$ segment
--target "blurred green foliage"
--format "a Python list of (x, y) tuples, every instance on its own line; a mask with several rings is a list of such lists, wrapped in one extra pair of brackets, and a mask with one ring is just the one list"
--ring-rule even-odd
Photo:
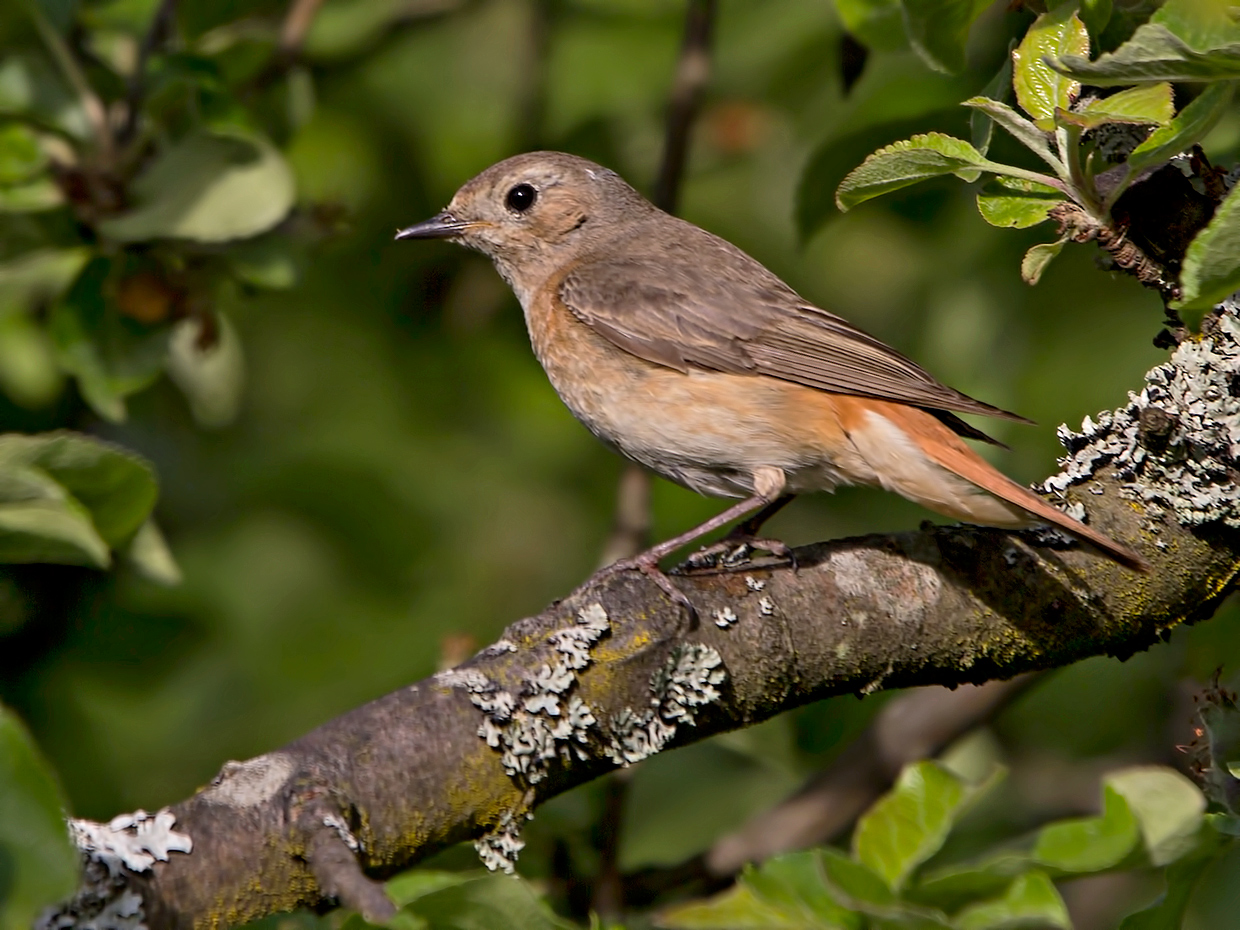
[[(537, 147), (569, 150), (610, 165), (644, 189), (654, 177), (684, 8), (659, 0), (325, 0), (297, 56), (280, 51), (284, 2), (180, 3), (158, 29), (156, 0), (52, 0), (0, 6), (0, 431), (39, 434), (69, 428), (87, 436), (14, 443), (35, 493), (0, 502), (42, 502), (68, 527), (61, 564), (6, 565), (0, 575), (0, 699), (24, 720), (78, 817), (171, 803), (206, 783), (224, 761), (264, 752), (353, 706), (456, 661), (576, 583), (593, 568), (608, 530), (619, 463), (564, 411), (531, 355), (515, 300), (483, 259), (446, 246), (393, 244), (392, 231), (437, 211), (463, 181), (502, 156)], [(841, 215), (831, 205), (838, 182), (876, 148), (919, 131), (969, 136), (963, 101), (989, 85), (1036, 13), (968, 4), (962, 20), (921, 19), (910, 45), (899, 4), (721, 0), (712, 73), (681, 201), (683, 215), (744, 247), (803, 292), (907, 352), (959, 389), (1038, 419), (1041, 427), (990, 426), (1011, 447), (1002, 467), (1028, 481), (1054, 469), (1054, 425), (1117, 404), (1163, 354), (1150, 345), (1162, 307), (1130, 278), (1099, 271), (1088, 249), (1067, 249), (1032, 290), (1015, 273), (1037, 231), (990, 229), (960, 185), (935, 180)], [(958, 862), (1049, 820), (1095, 810), (1101, 773), (1131, 763), (1177, 764), (1191, 721), (1187, 693), (1240, 653), (1233, 606), (1219, 617), (1125, 663), (1097, 658), (1048, 676), (993, 723), (952, 750), (979, 771), (1000, 759), (1012, 772), (965, 813), (943, 842)], [(677, 864), (785, 795), (860, 733), (884, 698), (832, 700), (644, 764), (635, 773), (620, 835), (624, 870)], [(521, 869), (562, 910), (598, 867), (602, 786), (591, 785), (550, 802), (528, 828)], [(856, 489), (796, 502), (771, 528), (791, 542), (912, 527), (927, 515), (892, 495)], [(1089, 878), (1059, 886), (1079, 928), (1110, 926), (1160, 893), (1160, 873), (1147, 869), (1092, 887)], [(1215, 927), (1239, 905), (1240, 857), (1230, 852), (1208, 862), (1186, 905), (1189, 927)], [(54, 469), (42, 450), (59, 441), (130, 489), (121, 510), (101, 514), (87, 486)], [(714, 513), (719, 504), (656, 482), (654, 536), (666, 536)], [(1112, 16), (1087, 3), (1081, 17), (1114, 50), (1149, 16), (1149, 5), (1117, 1)], [(1237, 157), (1240, 115), (1224, 111), (1203, 144), (1216, 164)], [(417, 890), (426, 907), (476, 894), (472, 876)], [(844, 22), (871, 50), (855, 82), (845, 86)], [(472, 849), (441, 854), (439, 869), (474, 869)], [(1015, 142), (996, 132), (989, 158), (1020, 158)], [(0, 898), (13, 887), (0, 861)], [(1032, 878), (1019, 892), (1046, 896)]]

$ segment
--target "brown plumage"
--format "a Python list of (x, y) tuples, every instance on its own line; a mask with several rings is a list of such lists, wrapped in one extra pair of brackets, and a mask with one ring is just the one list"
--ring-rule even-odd
[[(810, 304), (753, 258), (720, 238), (654, 207), (614, 173), (583, 159), (559, 153), (529, 153), (496, 164), (462, 187), (443, 214), (398, 233), (398, 238), (448, 237), (490, 256), (522, 304), (535, 353), (565, 404), (594, 434), (626, 456), (702, 494), (746, 499), (713, 519), (625, 564), (657, 574), (655, 560), (728, 521), (753, 512), (787, 495), (857, 483), (892, 490), (952, 518), (1010, 528), (1049, 522), (1089, 542), (1128, 567), (1147, 567), (1138, 553), (1067, 516), (993, 468), (960, 439), (989, 439), (955, 414), (970, 413), (1024, 420), (942, 384), (914, 362), (841, 318)], [(663, 578), (664, 589), (684, 600)]]

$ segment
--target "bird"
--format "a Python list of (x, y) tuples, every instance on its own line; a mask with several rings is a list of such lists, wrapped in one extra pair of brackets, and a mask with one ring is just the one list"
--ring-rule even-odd
[[(1087, 542), (1128, 568), (1147, 570), (1150, 564), (1133, 549), (1072, 518), (997, 470), (963, 440), (995, 441), (957, 416), (962, 413), (1032, 422), (946, 386), (909, 358), (838, 316), (805, 299), (761, 263), (724, 239), (656, 207), (615, 172), (581, 157), (559, 152), (530, 152), (501, 160), (464, 184), (441, 213), (397, 232), (397, 240), (447, 239), (487, 255), (520, 302), (535, 355), (564, 404), (603, 444), (660, 475), (703, 495), (742, 500), (714, 517), (611, 568), (642, 571), (691, 614), (693, 605), (659, 568), (660, 559), (734, 520), (746, 519), (733, 535), (754, 540), (762, 522), (798, 494), (850, 485), (883, 487), (953, 519), (1010, 530), (1048, 523)], [(756, 540), (775, 555), (789, 552), (780, 542)]]

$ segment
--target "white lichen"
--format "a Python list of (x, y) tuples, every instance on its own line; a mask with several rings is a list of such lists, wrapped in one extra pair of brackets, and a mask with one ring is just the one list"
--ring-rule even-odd
[[(485, 715), (476, 733), (491, 747), (501, 753), (500, 760), (507, 774), (527, 789), (548, 776), (550, 764), (558, 758), (567, 765), (575, 757), (586, 760), (591, 728), (598, 723), (590, 706), (578, 695), (570, 693), (578, 681), (577, 674), (592, 662), (590, 650), (598, 640), (610, 630), (610, 621), (603, 607), (595, 601), (578, 612), (574, 625), (552, 632), (546, 639), (559, 659), (541, 664), (516, 695), (482, 676), (465, 683), (472, 703)], [(483, 862), (491, 869), (511, 870), (521, 845), (514, 814), (495, 832), (478, 840), (475, 845)]]
[(474, 845), (481, 861), (491, 871), (502, 871), (509, 874), (513, 873), (519, 854), (525, 843), (520, 834), (520, 823), (524, 815), (504, 811), (499, 825), (495, 830), (475, 840)]
[(143, 930), (145, 923), (142, 898), (137, 892), (121, 887), (79, 892), (71, 904), (59, 909), (50, 910), (40, 917), (35, 926), (37, 930)]
[(722, 658), (714, 648), (703, 644), (690, 644), (673, 650), (666, 663), (652, 677), (650, 688), (650, 705), (641, 712), (626, 708), (610, 721), (611, 741), (604, 749), (604, 754), (619, 766), (628, 766), (660, 751), (676, 735), (678, 724), (695, 724), (695, 709), (719, 699), (720, 693), (716, 687), (726, 679), (726, 672), (722, 667)]
[(725, 628), (736, 622), (738, 618), (736, 613), (729, 607), (724, 607), (713, 612), (714, 621), (716, 626), (720, 628)]
[(480, 655), (484, 657), (494, 657), (508, 653), (515, 653), (517, 650), (517, 645), (506, 639), (501, 639), (486, 647), (481, 651)]
[[(1122, 481), (1129, 482), (1123, 494), (1174, 513), (1180, 524), (1195, 525), (1218, 522), (1240, 528), (1240, 497), (1236, 491), (1236, 477), (1240, 464), (1240, 326), (1234, 297), (1223, 302), (1224, 309), (1210, 335), (1180, 343), (1169, 362), (1150, 371), (1140, 394), (1130, 394), (1127, 406), (1084, 419), (1079, 433), (1060, 426), (1058, 434), (1069, 454), (1059, 461), (1064, 471), (1044, 481), (1043, 489), (1058, 493), (1093, 476), (1101, 467), (1110, 465)], [(1153, 424), (1161, 429), (1158, 452), (1150, 451), (1141, 428), (1144, 415), (1147, 433)]]
[(745, 581), (747, 586), (751, 591), (758, 592), (762, 591), (766, 586), (766, 582), (757, 579), (750, 575), (745, 575)]
[(82, 878), (72, 899), (46, 910), (35, 923), (36, 930), (144, 930), (145, 920), (142, 896), (129, 887), (129, 873), (145, 873), (158, 861), (167, 861), (172, 853), (190, 853), (193, 848), (192, 837), (172, 830), (177, 818), (165, 807), (152, 815), (142, 810), (116, 816), (108, 824), (70, 818), (68, 825), (72, 839), (84, 855)]
[(106, 865), (110, 872), (116, 873), (122, 865), (130, 871), (140, 873), (149, 870), (156, 861), (167, 861), (173, 852), (190, 853), (193, 848), (193, 839), (188, 835), (171, 830), (177, 818), (167, 807), (152, 815), (143, 810), (116, 816), (106, 824), (80, 819), (69, 819), (69, 826), (72, 838), (79, 849)]
[(293, 762), (290, 757), (282, 753), (274, 752), (248, 760), (226, 762), (208, 788), (202, 792), (201, 798), (208, 803), (240, 808), (251, 807), (264, 803), (284, 786), (293, 770)]
[(431, 678), (435, 683), (443, 687), (463, 689), (475, 693), (487, 690), (491, 684), (486, 675), (477, 669), (470, 667), (457, 667), (435, 673)]
[(349, 828), (343, 819), (334, 814), (327, 814), (322, 819), (323, 825), (333, 830), (350, 851), (357, 853), (361, 850), (361, 843)]
[(773, 600), (768, 596), (764, 596), (759, 599), (759, 605), (760, 613), (765, 616), (773, 615), (775, 608)]

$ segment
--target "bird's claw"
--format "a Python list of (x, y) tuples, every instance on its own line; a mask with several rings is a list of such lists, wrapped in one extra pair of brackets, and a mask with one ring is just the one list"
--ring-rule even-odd
[(795, 572), (799, 567), (795, 551), (780, 540), (730, 535), (691, 554), (674, 572), (678, 574), (713, 569), (734, 569), (743, 566), (752, 560), (753, 553), (759, 550), (768, 552), (777, 558), (786, 560)]
[(677, 606), (685, 611), (691, 627), (697, 627), (699, 617), (696, 608), (687, 596), (675, 586), (666, 573), (660, 568), (656, 559), (639, 555), (633, 558), (619, 560), (601, 570), (596, 577), (600, 578), (626, 571), (638, 571), (655, 583), (666, 596)]

